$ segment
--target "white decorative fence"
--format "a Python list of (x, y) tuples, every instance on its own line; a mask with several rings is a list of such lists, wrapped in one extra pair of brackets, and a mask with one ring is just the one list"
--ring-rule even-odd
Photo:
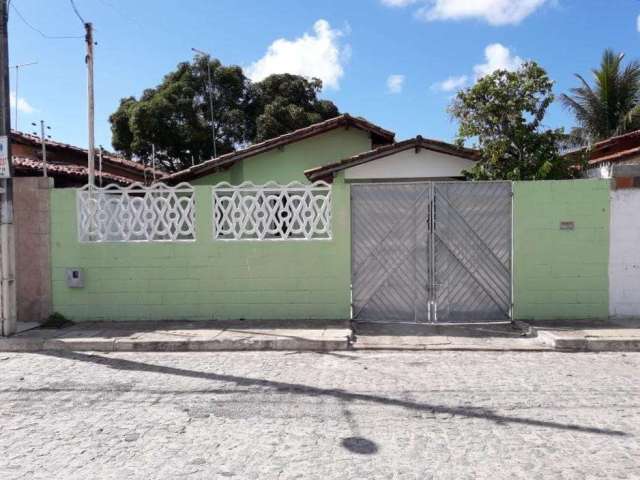
[(308, 185), (297, 182), (281, 185), (271, 182), (261, 185), (245, 182), (237, 186), (233, 186), (225, 182), (215, 185), (212, 190), (214, 219), (214, 238), (218, 240), (262, 240), (266, 241), (331, 239), (331, 185), (320, 181)]
[(195, 239), (195, 203), (193, 187), (185, 182), (173, 187), (158, 183), (147, 187), (138, 182), (127, 187), (123, 187), (113, 184), (100, 188), (85, 186), (77, 191), (78, 227), (79, 241), (84, 242), (126, 242), (191, 241)]

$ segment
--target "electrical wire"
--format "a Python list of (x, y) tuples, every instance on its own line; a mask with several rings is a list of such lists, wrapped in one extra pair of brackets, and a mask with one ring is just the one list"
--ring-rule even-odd
[(71, 5), (77, 17), (79, 18), (83, 25), (86, 23), (82, 16), (80, 14), (75, 4), (74, 0), (70, 0)]
[(43, 38), (50, 39), (71, 39), (84, 38), (84, 35), (50, 35), (46, 34), (42, 31), (30, 23), (22, 14), (17, 8), (14, 3), (11, 3), (10, 6), (25, 25), (42, 36)]

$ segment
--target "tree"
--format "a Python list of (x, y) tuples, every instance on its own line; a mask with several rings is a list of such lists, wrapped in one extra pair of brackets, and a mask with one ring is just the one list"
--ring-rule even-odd
[[(132, 97), (122, 99), (118, 108), (110, 117), (113, 147), (128, 156), (135, 155), (138, 159), (148, 162), (154, 144), (157, 160), (169, 170), (179, 170), (213, 156), (211, 116), (208, 98), (207, 58), (197, 56), (193, 63), (180, 63), (175, 70), (167, 75), (157, 87), (145, 90), (139, 100)], [(239, 144), (246, 143), (249, 126), (245, 113), (253, 99), (249, 81), (238, 66), (223, 66), (215, 59), (210, 62), (214, 95), (214, 121), (217, 153), (222, 154), (232, 151)]]
[(315, 123), (337, 116), (339, 112), (336, 106), (331, 102), (326, 100), (320, 100), (316, 97), (322, 88), (322, 80), (315, 78), (309, 80), (297, 75), (285, 74), (274, 74), (255, 84), (257, 98), (258, 114), (255, 121), (255, 134), (254, 141), (260, 142)]
[(587, 144), (640, 128), (640, 63), (636, 61), (631, 62), (624, 68), (622, 64), (625, 55), (607, 48), (602, 55), (600, 67), (592, 71), (595, 82), (592, 88), (581, 75), (575, 74), (581, 85), (570, 90), (570, 95), (561, 94), (561, 100), (565, 107), (572, 111), (579, 126), (571, 132), (580, 144)]
[(534, 62), (527, 62), (516, 71), (498, 70), (482, 78), (473, 86), (458, 93), (449, 108), (450, 114), (459, 121), (457, 141), (460, 145), (471, 139), (476, 141), (482, 157), (467, 174), (471, 178), (482, 180), (506, 179), (511, 180), (531, 180), (565, 178), (571, 175), (568, 163), (559, 156), (558, 145), (565, 138), (562, 130), (543, 129), (542, 123), (547, 109), (554, 99), (552, 91), (553, 83), (542, 68)]
[[(110, 117), (113, 147), (128, 157), (133, 156), (148, 164), (154, 145), (158, 163), (170, 171), (176, 171), (211, 158), (213, 154), (207, 72), (207, 59), (199, 55), (193, 62), (180, 63), (175, 70), (166, 75), (159, 86), (144, 91), (140, 98), (128, 97), (121, 100), (118, 108)], [(215, 58), (210, 63), (212, 82), (216, 150), (218, 155), (230, 152), (249, 143), (262, 141), (337, 115), (339, 110), (331, 101), (318, 100), (317, 96), (323, 86), (321, 81), (288, 74), (272, 75), (257, 83), (252, 83), (238, 66), (224, 66)]]

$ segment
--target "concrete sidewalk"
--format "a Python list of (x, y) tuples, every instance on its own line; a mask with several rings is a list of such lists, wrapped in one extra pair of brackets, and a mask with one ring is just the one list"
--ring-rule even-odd
[(618, 320), (566, 320), (518, 322), (523, 329), (529, 328), (529, 334), (539, 339), (541, 343), (555, 350), (564, 351), (591, 351), (595, 352), (616, 351), (636, 352), (640, 350), (640, 319)]
[(357, 342), (352, 346), (356, 350), (406, 350), (411, 351), (430, 350), (497, 351), (548, 351), (554, 349), (528, 332), (528, 328), (524, 325), (514, 324), (508, 321), (501, 322), (466, 324), (392, 324), (370, 323), (356, 323), (354, 327)]
[(329, 323), (320, 321), (237, 321), (199, 322), (86, 322), (59, 329), (38, 328), (22, 332), (9, 338), (0, 338), (0, 352), (33, 352), (45, 350), (62, 350), (107, 352), (156, 351), (300, 351), (373, 350), (423, 351), (438, 350), (484, 351), (640, 351), (640, 321), (615, 322), (611, 321), (556, 320), (532, 322), (502, 322), (448, 325), (418, 324), (409, 325), (395, 324), (354, 323), (355, 340), (348, 322)]
[(241, 321), (203, 322), (90, 322), (80, 323), (64, 328), (38, 328), (22, 332), (9, 338), (0, 338), (0, 351), (27, 352), (48, 350), (96, 351), (100, 352), (163, 351), (240, 351), (275, 350), (316, 351), (347, 350), (348, 338), (351, 332), (347, 323), (328, 323), (320, 321), (259, 322)]

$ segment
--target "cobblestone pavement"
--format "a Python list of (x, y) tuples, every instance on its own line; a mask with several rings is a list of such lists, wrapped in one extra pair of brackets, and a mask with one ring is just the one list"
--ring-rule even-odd
[(57, 352), (46, 354), (0, 354), (0, 479), (211, 479), (216, 478), (269, 479), (439, 479), (640, 478), (640, 354), (597, 354), (456, 352), (376, 353), (351, 352), (330, 354), (267, 352), (217, 353), (155, 353), (99, 354)]

